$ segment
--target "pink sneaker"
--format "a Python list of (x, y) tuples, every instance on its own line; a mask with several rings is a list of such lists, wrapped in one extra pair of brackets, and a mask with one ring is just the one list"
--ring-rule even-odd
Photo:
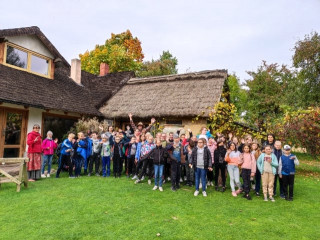
[(237, 195), (236, 191), (233, 191), (232, 194), (232, 196), (237, 197)]
[(242, 191), (243, 190), (239, 189), (236, 191), (235, 192), (237, 195), (241, 193)]

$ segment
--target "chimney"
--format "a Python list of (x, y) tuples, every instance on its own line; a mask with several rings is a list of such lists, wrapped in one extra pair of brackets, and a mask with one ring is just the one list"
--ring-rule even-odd
[(108, 74), (109, 72), (109, 65), (106, 63), (101, 63), (100, 66), (100, 72), (99, 76), (104, 76)]
[(71, 62), (71, 72), (70, 76), (76, 83), (80, 85), (81, 83), (81, 61), (78, 59), (72, 59)]

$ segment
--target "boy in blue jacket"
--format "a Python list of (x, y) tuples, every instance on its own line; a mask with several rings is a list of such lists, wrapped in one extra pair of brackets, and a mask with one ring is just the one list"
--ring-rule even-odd
[[(284, 195), (285, 195), (285, 199), (289, 201), (293, 201), (293, 191), (294, 183), (295, 169), (295, 165), (299, 165), (299, 161), (295, 155), (291, 154), (291, 148), (289, 145), (285, 145), (284, 148), (284, 153), (281, 157), (279, 163), (279, 170), (278, 168), (279, 177), (282, 178)], [(288, 193), (288, 186), (289, 188), (289, 196)]]
[(56, 174), (56, 178), (59, 178), (60, 173), (64, 165), (67, 165), (69, 168), (69, 176), (70, 178), (74, 178), (72, 174), (73, 169), (73, 165), (72, 165), (70, 153), (71, 153), (73, 148), (72, 145), (72, 140), (74, 139), (75, 135), (72, 133), (71, 132), (68, 136), (68, 138), (63, 141), (61, 147), (61, 152), (59, 160), (59, 166)]

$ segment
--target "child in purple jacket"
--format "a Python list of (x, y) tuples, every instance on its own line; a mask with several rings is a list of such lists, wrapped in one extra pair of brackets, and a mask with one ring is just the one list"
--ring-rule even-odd
[[(41, 170), (41, 178), (51, 177), (50, 176), (51, 168), (52, 164), (52, 160), (54, 152), (54, 151), (57, 147), (57, 145), (58, 139), (53, 140), (52, 138), (53, 134), (52, 131), (48, 131), (47, 134), (47, 138), (43, 140), (42, 144), (43, 158)], [(45, 167), (48, 163), (48, 168), (47, 175), (44, 174), (45, 168)]]

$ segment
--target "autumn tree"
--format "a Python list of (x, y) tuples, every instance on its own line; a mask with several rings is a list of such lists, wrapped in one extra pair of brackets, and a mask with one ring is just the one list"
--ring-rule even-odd
[(309, 35), (306, 35), (304, 39), (296, 42), (294, 49), (293, 62), (294, 67), (298, 68), (297, 82), (297, 86), (299, 86), (301, 91), (301, 99), (300, 104), (302, 107), (315, 106), (320, 106), (320, 35), (316, 32), (314, 32)]
[(230, 103), (234, 104), (237, 110), (237, 114), (240, 116), (246, 109), (246, 101), (247, 97), (246, 90), (241, 87), (240, 81), (238, 77), (234, 74), (233, 74), (229, 76), (227, 80), (228, 85), (229, 97)]
[(140, 40), (136, 37), (133, 37), (130, 31), (128, 29), (127, 31), (119, 34), (111, 34), (111, 38), (106, 40), (105, 45), (96, 45), (94, 49), (90, 51), (87, 51), (83, 54), (79, 54), (81, 62), (81, 66), (82, 70), (89, 72), (93, 74), (99, 74), (100, 68), (100, 63), (107, 63), (109, 66), (111, 72), (131, 71), (135, 71), (141, 68), (142, 63), (144, 56), (143, 54)]
[(141, 69), (136, 72), (136, 75), (139, 77), (160, 76), (164, 75), (177, 74), (178, 72), (177, 66), (178, 62), (177, 58), (172, 55), (169, 51), (163, 51), (159, 59), (155, 60), (147, 61), (142, 64)]

